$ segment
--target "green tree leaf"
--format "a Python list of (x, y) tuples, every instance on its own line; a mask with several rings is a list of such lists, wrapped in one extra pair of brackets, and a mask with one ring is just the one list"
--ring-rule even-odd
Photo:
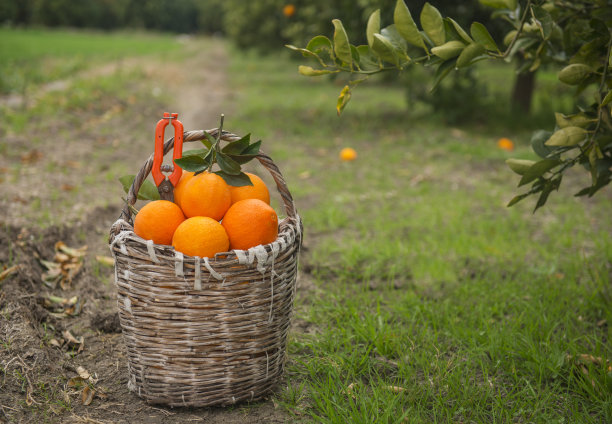
[(218, 152), (216, 157), (217, 159), (217, 163), (223, 172), (230, 175), (236, 175), (240, 174), (241, 170), (240, 164), (224, 153)]
[(532, 15), (535, 20), (537, 25), (544, 40), (548, 40), (550, 38), (553, 28), (553, 20), (549, 12), (541, 7), (533, 5), (531, 8)]
[(499, 50), (494, 40), (488, 31), (486, 27), (482, 24), (477, 22), (473, 22), (470, 28), (470, 32), (473, 39), (478, 43), (483, 45), (487, 50), (494, 51), (499, 51)]
[(465, 67), (469, 65), (477, 58), (485, 54), (487, 49), (481, 44), (473, 43), (464, 48), (457, 60), (456, 64), (457, 68)]
[(356, 47), (359, 54), (359, 66), (362, 70), (367, 71), (372, 71), (380, 69), (381, 65), (379, 59), (368, 45), (361, 45)]
[(374, 34), (374, 38), (373, 42), (372, 49), (381, 59), (388, 62), (393, 63), (399, 66), (399, 58), (397, 55), (396, 50), (390, 40), (380, 34)]
[(225, 172), (221, 171), (215, 171), (214, 173), (222, 177), (228, 185), (237, 187), (246, 186), (251, 186), (253, 185), (249, 177), (245, 173), (241, 172), (237, 174), (229, 174)]
[(333, 37), (334, 45), (334, 52), (337, 58), (338, 58), (343, 62), (352, 67), (352, 57), (349, 40), (346, 32), (344, 27), (342, 23), (339, 19), (333, 19), (332, 22), (334, 26), (334, 33)]
[(374, 34), (380, 32), (380, 9), (378, 9), (372, 13), (369, 18), (367, 23), (366, 34), (368, 44), (371, 48), (374, 42), (373, 38)]
[(400, 35), (408, 42), (416, 47), (420, 47), (427, 51), (427, 48), (421, 35), (412, 17), (408, 8), (403, 0), (398, 0), (394, 12), (394, 22)]
[(299, 65), (298, 70), (298, 71), (301, 75), (308, 76), (318, 76), (336, 73), (340, 72), (340, 70), (315, 69), (309, 66), (303, 65)]
[(585, 113), (581, 112), (576, 114), (570, 115), (565, 115), (556, 111), (555, 116), (556, 124), (561, 128), (565, 128), (570, 126), (574, 126), (584, 128), (594, 123), (598, 120), (594, 118), (589, 118)]
[(463, 41), (468, 44), (474, 42), (471, 38), (467, 33), (456, 21), (449, 17), (448, 16), (445, 20), (450, 23), (456, 32)]
[(540, 177), (555, 167), (562, 163), (557, 159), (544, 159), (535, 163), (528, 169), (526, 171), (523, 176), (519, 182), (519, 186), (529, 183), (539, 177)]
[(435, 45), (442, 45), (445, 41), (445, 34), (443, 18), (438, 10), (428, 2), (426, 2), (421, 12), (420, 21), (423, 30)]
[(435, 91), (438, 86), (443, 79), (454, 69), (455, 65), (455, 60), (450, 59), (440, 64), (435, 73), (434, 80), (431, 90), (431, 92)]
[(321, 51), (326, 51), (329, 53), (333, 53), (333, 46), (331, 41), (327, 36), (319, 35), (312, 38), (307, 45), (306, 49), (312, 52), (317, 53)]
[(447, 42), (440, 46), (435, 47), (431, 49), (431, 53), (445, 60), (451, 59), (457, 56), (464, 50), (466, 46), (463, 42), (457, 40), (453, 40)]
[(550, 146), (572, 146), (578, 144), (584, 140), (587, 135), (587, 131), (583, 128), (575, 126), (568, 126), (557, 131), (546, 141), (545, 145)]
[(578, 63), (574, 63), (576, 64), (571, 64), (562, 69), (558, 74), (558, 79), (563, 82), (569, 85), (577, 85), (581, 83), (593, 73), (593, 69), (589, 66), (584, 64)]
[(533, 150), (536, 154), (542, 158), (546, 158), (555, 151), (554, 147), (545, 146), (545, 142), (549, 139), (553, 132), (542, 130), (538, 130), (533, 133), (531, 140), (531, 145)]
[[(156, 186), (149, 180), (145, 180), (141, 186), (137, 195), (137, 199), (142, 200), (159, 200), (160, 196)], [(119, 178), (119, 180), (122, 185), (124, 192), (128, 193), (135, 179), (135, 175), (126, 175)]]
[(292, 50), (300, 52), (304, 57), (311, 57), (317, 60), (321, 65), (322, 66), (326, 66), (324, 61), (314, 52), (311, 51), (307, 49), (298, 48), (298, 47), (291, 45), (286, 45), (284, 46)]
[(530, 192), (515, 196), (507, 205), (507, 207), (510, 207), (514, 205), (520, 201), (532, 194)]
[(559, 188), (561, 182), (562, 176), (557, 177), (557, 178), (547, 181), (542, 190), (535, 207), (533, 212), (535, 213), (540, 207), (544, 206), (551, 192)]
[(338, 115), (340, 115), (350, 100), (351, 96), (350, 88), (349, 85), (347, 85), (342, 89), (337, 101), (337, 111)]
[(601, 105), (602, 107), (608, 105), (612, 100), (612, 90), (610, 91), (608, 91), (608, 92), (602, 101)]
[(517, 4), (517, 0), (479, 0), (480, 4), (498, 9), (509, 9), (513, 12), (516, 8)]
[(506, 163), (511, 170), (516, 173), (520, 175), (524, 175), (536, 162), (532, 160), (510, 158), (506, 160)]

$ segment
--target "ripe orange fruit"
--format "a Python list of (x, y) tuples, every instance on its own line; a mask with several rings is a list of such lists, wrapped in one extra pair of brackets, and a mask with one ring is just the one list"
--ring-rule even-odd
[(155, 244), (170, 245), (176, 228), (186, 219), (179, 206), (172, 202), (165, 200), (155, 200), (142, 207), (134, 219), (134, 232), (139, 236), (147, 240), (153, 240)]
[(231, 206), (223, 218), (222, 224), (226, 231), (229, 238), (231, 249), (238, 249), (245, 250), (258, 245), (271, 243), (276, 240), (278, 233), (278, 221), (277, 214), (271, 206), (258, 199), (246, 199), (239, 201)]
[(503, 137), (498, 140), (497, 144), (500, 149), (508, 151), (513, 151), (514, 149), (514, 144), (510, 139)]
[(188, 181), (193, 177), (195, 173), (183, 170), (182, 175), (179, 181), (174, 189), (174, 201), (177, 205), (181, 206), (181, 200), (184, 189)]
[(231, 195), (229, 187), (225, 181), (217, 174), (206, 172), (194, 176), (188, 180), (180, 196), (181, 207), (186, 217), (205, 216), (210, 217), (216, 220), (221, 220), (231, 204)]
[(344, 161), (350, 161), (355, 160), (357, 156), (357, 153), (353, 148), (347, 147), (341, 150), (339, 154), (341, 160)]
[(172, 239), (172, 244), (176, 250), (190, 256), (209, 257), (214, 257), (215, 253), (229, 251), (229, 241), (228, 236), (223, 226), (217, 221), (209, 217), (197, 216), (187, 219), (181, 223), (176, 230)]
[(261, 200), (268, 204), (270, 203), (270, 195), (267, 187), (261, 178), (251, 173), (246, 173), (253, 185), (251, 186), (240, 186), (242, 187), (229, 186), (231, 194), (231, 203), (233, 204), (241, 200), (253, 198)]
[(290, 17), (294, 15), (296, 10), (296, 7), (292, 4), (288, 4), (283, 7), (283, 15), (287, 17)]

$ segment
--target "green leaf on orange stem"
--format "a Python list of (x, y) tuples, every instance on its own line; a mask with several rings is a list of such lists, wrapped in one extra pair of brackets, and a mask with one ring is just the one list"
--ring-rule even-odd
[(414, 46), (423, 48), (427, 53), (427, 48), (421, 35), (414, 21), (408, 8), (403, 0), (398, 0), (394, 12), (394, 22), (400, 35), (408, 42)]
[[(137, 195), (138, 200), (159, 200), (160, 196), (156, 186), (149, 180), (145, 180), (141, 186)], [(119, 180), (123, 187), (125, 193), (128, 193), (135, 179), (135, 175), (126, 175), (119, 178)]]
[(239, 154), (243, 151), (249, 146), (250, 142), (250, 134), (246, 135), (238, 140), (228, 143), (221, 151), (226, 154), (230, 155), (235, 154)]
[(583, 128), (575, 126), (568, 126), (557, 131), (546, 141), (545, 145), (550, 146), (572, 146), (578, 144), (584, 140), (587, 135), (587, 131)]
[(373, 38), (374, 34), (380, 32), (380, 9), (378, 9), (372, 13), (369, 18), (367, 23), (366, 32), (367, 41), (369, 46), (372, 47), (373, 43)]
[(206, 154), (205, 156), (197, 155), (190, 155), (174, 160), (174, 163), (184, 170), (191, 172), (200, 172), (206, 170), (210, 165), (209, 161), (204, 158), (210, 155)]
[(245, 173), (241, 172), (235, 175), (226, 173), (222, 171), (213, 172), (222, 177), (228, 185), (237, 187), (246, 186), (251, 186), (253, 185), (249, 177)]
[(342, 23), (339, 19), (333, 19), (332, 22), (334, 26), (334, 33), (333, 38), (334, 48), (334, 52), (337, 58), (351, 67), (353, 61), (348, 36), (344, 27)]
[(237, 175), (241, 173), (241, 169), (240, 164), (226, 154), (221, 152), (217, 152), (217, 163), (223, 172), (230, 175)]
[(544, 159), (535, 163), (528, 169), (526, 171), (523, 176), (519, 182), (519, 186), (524, 185), (540, 177), (555, 167), (561, 164), (561, 161), (557, 159)]
[(437, 56), (444, 60), (448, 60), (457, 56), (461, 53), (466, 46), (463, 42), (457, 40), (453, 40), (447, 42), (440, 46), (435, 47), (431, 49), (432, 54)]
[(387, 62), (395, 64), (397, 66), (399, 66), (399, 59), (396, 50), (390, 40), (380, 34), (374, 34), (374, 39), (372, 49), (381, 59)]
[(474, 62), (478, 58), (482, 56), (486, 53), (486, 48), (481, 44), (476, 43), (472, 43), (467, 46), (461, 53), (458, 58), (456, 64), (457, 68), (460, 68), (468, 66)]
[(437, 8), (426, 2), (422, 9), (420, 16), (420, 20), (423, 30), (434, 44), (438, 46), (444, 44), (445, 40), (445, 34), (443, 18)]
[(484, 25), (478, 22), (473, 22), (470, 28), (470, 32), (473, 39), (478, 43), (483, 45), (488, 50), (495, 51), (499, 51), (498, 47), (494, 40)]

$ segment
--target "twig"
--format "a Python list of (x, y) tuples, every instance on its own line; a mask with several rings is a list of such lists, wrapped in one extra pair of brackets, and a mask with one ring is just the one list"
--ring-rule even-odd
[(0, 273), (0, 281), (4, 280), (6, 278), (10, 275), (19, 270), (20, 266), (21, 265), (15, 265), (13, 266), (8, 268)]
[(526, 5), (517, 32), (509, 45), (503, 55), (500, 56), (498, 55), (494, 57), (507, 58), (510, 53), (514, 45), (518, 39), (522, 31), (525, 22), (529, 14), (531, 2), (533, 0), (528, 0), (527, 4)]

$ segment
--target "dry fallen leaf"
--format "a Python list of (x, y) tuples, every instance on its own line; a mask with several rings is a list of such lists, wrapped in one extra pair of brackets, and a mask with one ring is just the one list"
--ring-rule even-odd
[(4, 280), (6, 278), (12, 274), (19, 270), (20, 266), (19, 265), (15, 265), (13, 266), (8, 268), (0, 272), (0, 281)]
[(91, 404), (96, 393), (96, 391), (89, 386), (85, 386), (83, 389), (81, 396), (81, 400), (83, 405), (87, 405), (86, 406)]
[(96, 256), (96, 261), (103, 265), (111, 267), (114, 266), (114, 260), (112, 257), (106, 256)]
[(82, 258), (86, 253), (87, 245), (77, 249), (71, 248), (61, 241), (58, 241), (55, 245), (55, 255), (53, 261), (40, 260), (40, 263), (48, 270), (42, 276), (43, 282), (51, 288), (56, 288), (58, 284), (64, 291), (69, 288), (73, 279), (81, 269), (83, 262)]

